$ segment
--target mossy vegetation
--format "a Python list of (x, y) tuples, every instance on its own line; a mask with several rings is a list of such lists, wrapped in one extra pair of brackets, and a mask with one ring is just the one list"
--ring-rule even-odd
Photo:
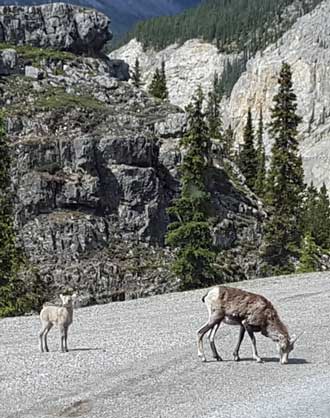
[(63, 109), (69, 110), (78, 108), (93, 111), (105, 111), (107, 108), (106, 104), (98, 100), (90, 95), (80, 94), (82, 95), (74, 94), (70, 94), (66, 92), (60, 88), (52, 88), (43, 93), (38, 97), (34, 103), (34, 106), (37, 111), (49, 111)]
[(26, 60), (31, 61), (32, 64), (36, 65), (40, 64), (41, 61), (46, 60), (57, 60), (62, 61), (78, 59), (74, 54), (69, 52), (46, 48), (39, 48), (28, 45), (14, 45), (7, 43), (0, 43), (0, 51), (7, 49), (15, 49), (19, 56)]

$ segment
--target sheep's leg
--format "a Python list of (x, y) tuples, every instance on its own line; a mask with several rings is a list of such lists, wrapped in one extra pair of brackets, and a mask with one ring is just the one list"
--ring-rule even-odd
[(220, 324), (221, 323), (217, 323), (212, 329), (209, 336), (211, 351), (212, 349), (213, 357), (218, 361), (222, 361), (222, 359), (219, 355), (216, 348), (214, 340), (215, 340), (215, 336), (219, 328)]
[(64, 348), (67, 353), (69, 351), (67, 345), (68, 329), (67, 325), (65, 328), (64, 326)]
[(50, 322), (47, 327), (44, 334), (44, 343), (45, 351), (48, 352), (49, 352), (47, 341), (47, 337), (50, 330), (52, 328), (52, 324)]
[(258, 363), (263, 363), (263, 361), (259, 356), (257, 351), (256, 342), (256, 341), (253, 330), (246, 324), (243, 324), (246, 330), (247, 331), (252, 343), (253, 357)]
[(204, 353), (203, 340), (204, 335), (218, 323), (220, 326), (222, 319), (223, 318), (219, 315), (211, 317), (210, 318), (207, 323), (200, 328), (197, 333), (198, 352), (198, 356), (202, 359), (203, 362), (207, 361)]
[(245, 329), (241, 324), (240, 328), (239, 339), (237, 344), (233, 353), (234, 359), (235, 361), (239, 361), (240, 360), (239, 353), (240, 347), (244, 337), (245, 333)]
[(47, 322), (42, 322), (42, 328), (39, 334), (40, 348), (40, 350), (41, 352), (48, 351), (48, 349), (46, 337), (49, 331), (52, 326), (53, 325)]
[(65, 332), (66, 334), (65, 327), (62, 325), (61, 324), (59, 328), (60, 330), (60, 336), (61, 348), (61, 352), (65, 353)]

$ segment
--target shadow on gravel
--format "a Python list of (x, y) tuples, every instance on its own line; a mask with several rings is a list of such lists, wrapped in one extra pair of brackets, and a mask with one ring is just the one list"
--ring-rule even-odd
[(79, 351), (106, 351), (105, 349), (101, 348), (76, 348), (68, 350), (74, 352)]
[[(297, 364), (295, 365), (304, 364), (310, 364), (309, 362), (304, 359), (298, 358), (291, 358), (293, 359), (289, 359), (289, 363), (286, 365), (292, 365)], [(263, 363), (279, 363), (279, 358), (275, 357), (264, 358), (263, 356)], [(224, 359), (223, 361), (211, 360), (207, 360), (206, 363), (220, 364), (223, 363), (230, 362), (234, 362), (236, 363), (233, 359)], [(256, 363), (257, 364), (255, 360), (252, 358), (246, 357), (248, 358), (241, 358), (239, 362), (237, 362), (239, 364), (239, 363), (246, 362)]]
[[(304, 359), (298, 358), (289, 358), (289, 363), (286, 365), (301, 364), (309, 364), (309, 362)], [(269, 358), (263, 358), (264, 363), (269, 363), (273, 362), (275, 363), (279, 363), (279, 358), (273, 357)]]

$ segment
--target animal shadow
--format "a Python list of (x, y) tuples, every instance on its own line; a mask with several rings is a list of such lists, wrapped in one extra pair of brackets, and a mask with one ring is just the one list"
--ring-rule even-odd
[(95, 347), (96, 348), (88, 347), (83, 347), (79, 348), (75, 348), (68, 350), (72, 352), (83, 351), (107, 351), (103, 348)]

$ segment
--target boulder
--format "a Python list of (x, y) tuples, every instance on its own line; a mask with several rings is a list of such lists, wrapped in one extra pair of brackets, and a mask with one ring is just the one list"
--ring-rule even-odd
[(111, 39), (112, 35), (109, 29), (110, 19), (98, 11), (68, 4), (60, 3), (51, 4), (36, 6), (4, 6), (0, 7), (0, 42), (16, 45), (30, 45), (34, 47), (49, 48), (81, 54), (95, 55), (99, 54), (102, 48), (107, 41)]

